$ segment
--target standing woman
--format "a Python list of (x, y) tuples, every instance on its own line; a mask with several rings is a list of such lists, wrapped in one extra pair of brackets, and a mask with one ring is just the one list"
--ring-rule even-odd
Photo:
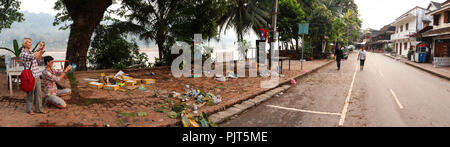
[(35, 107), (35, 112), (45, 114), (46, 112), (42, 110), (42, 103), (41, 88), (40, 75), (38, 63), (42, 58), (42, 55), (44, 51), (45, 45), (43, 42), (40, 42), (40, 46), (39, 50), (35, 53), (31, 53), (30, 49), (32, 45), (32, 39), (30, 38), (24, 38), (22, 42), (23, 49), (20, 56), (22, 61), (25, 68), (27, 68), (31, 67), (32, 74), (35, 79), (34, 89), (30, 92), (27, 92), (26, 105), (26, 112), (31, 115), (35, 114), (31, 111), (33, 103)]
[(356, 60), (360, 60), (360, 70), (362, 71), (364, 68), (365, 63), (367, 55), (367, 51), (366, 53), (364, 46), (360, 52), (359, 51), (358, 59)]
[(337, 65), (338, 70), (340, 70), (341, 62), (341, 61), (343, 58), (343, 51), (341, 47), (341, 45), (342, 44), (338, 43), (337, 44), (336, 48), (337, 47), (335, 51), (335, 53)]

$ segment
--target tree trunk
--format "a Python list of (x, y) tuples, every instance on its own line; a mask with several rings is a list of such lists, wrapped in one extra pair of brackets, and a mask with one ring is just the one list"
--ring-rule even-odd
[(86, 63), (88, 50), (90, 45), (92, 35), (96, 27), (98, 26), (104, 15), (104, 13), (111, 4), (112, 6), (112, 0), (62, 0), (67, 9), (69, 16), (72, 18), (73, 22), (70, 33), (68, 44), (67, 46), (66, 59), (73, 63), (77, 64), (77, 70), (86, 70), (87, 68)]

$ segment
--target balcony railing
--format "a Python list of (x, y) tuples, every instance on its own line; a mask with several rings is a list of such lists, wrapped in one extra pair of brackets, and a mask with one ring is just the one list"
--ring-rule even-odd
[(407, 35), (411, 35), (417, 32), (413, 31), (405, 31), (407, 32), (402, 32), (394, 34), (391, 36), (391, 40), (395, 40), (402, 39), (411, 38)]

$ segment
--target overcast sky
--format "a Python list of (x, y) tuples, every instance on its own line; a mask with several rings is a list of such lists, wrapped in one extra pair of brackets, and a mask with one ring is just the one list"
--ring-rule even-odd
[[(416, 6), (418, 6), (426, 9), (431, 1), (429, 0), (355, 0), (356, 4), (358, 5), (359, 9), (360, 16), (363, 21), (363, 29), (368, 28), (379, 29), (388, 24), (394, 22), (396, 18), (410, 10)], [(441, 3), (447, 0), (432, 0), (435, 2), (439, 2)]]
[[(355, 0), (359, 8), (360, 15), (363, 20), (363, 28), (371, 28), (378, 29), (392, 22), (398, 17), (416, 6), (420, 6), (421, 7), (426, 8), (430, 2), (429, 0)], [(20, 0), (22, 3), (21, 10), (36, 13), (42, 12), (51, 14), (55, 15), (57, 13), (53, 9), (56, 0)], [(443, 2), (447, 0), (433, 0), (436, 2)]]

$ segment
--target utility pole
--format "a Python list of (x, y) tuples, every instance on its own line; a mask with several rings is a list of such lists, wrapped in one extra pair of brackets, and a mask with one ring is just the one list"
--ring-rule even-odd
[[(272, 25), (273, 29), (272, 32), (273, 30), (272, 41), (275, 42), (276, 42), (278, 38), (277, 39), (278, 35), (276, 35), (277, 29), (277, 23), (278, 7), (278, 0), (274, 0), (274, 3), (272, 17)], [(269, 69), (272, 69), (272, 57), (270, 57), (269, 64)], [(272, 50), (276, 49), (279, 47), (274, 47), (269, 50), (269, 55), (273, 56), (272, 55)]]
[(302, 51), (301, 60), (300, 59), (301, 63), (301, 69), (303, 72), (303, 68), (304, 56), (304, 50), (306, 46), (305, 45), (305, 36), (304, 38), (305, 34), (303, 31), (302, 36), (302, 45), (303, 43), (302, 47)]

